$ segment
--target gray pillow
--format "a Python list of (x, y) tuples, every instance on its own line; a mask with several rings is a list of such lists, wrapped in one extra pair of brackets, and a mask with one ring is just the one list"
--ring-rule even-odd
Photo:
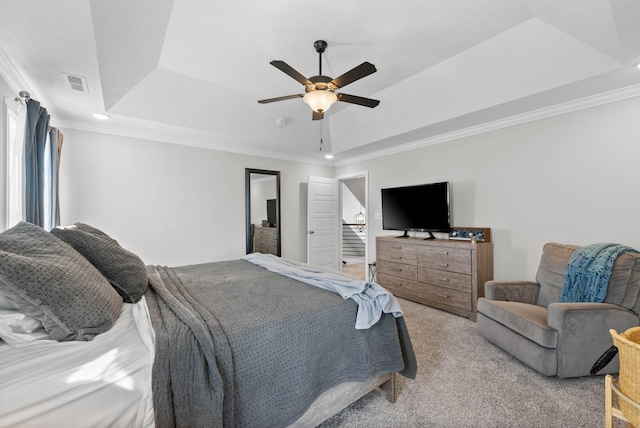
[(125, 302), (130, 303), (135, 303), (143, 296), (148, 287), (148, 276), (146, 266), (138, 256), (120, 246), (118, 242), (97, 228), (81, 223), (76, 223), (73, 227), (61, 228), (55, 228), (50, 232), (70, 245), (96, 267), (108, 280)]
[(99, 271), (81, 255), (70, 246), (43, 229), (30, 223), (21, 222), (12, 228), (0, 233), (0, 291), (18, 310), (39, 320), (52, 338), (59, 341), (80, 340), (90, 340), (95, 336), (110, 329), (120, 315), (122, 300)]

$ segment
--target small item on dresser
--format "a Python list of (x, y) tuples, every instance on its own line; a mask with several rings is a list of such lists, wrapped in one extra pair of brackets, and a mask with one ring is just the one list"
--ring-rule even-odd
[(470, 243), (472, 244), (476, 244), (477, 242), (477, 238), (475, 234), (474, 233), (470, 233), (469, 235)]
[(471, 241), (473, 235), (477, 243), (478, 242), (491, 242), (491, 237), (490, 228), (461, 227), (453, 227), (449, 233), (449, 239), (454, 240), (466, 240)]

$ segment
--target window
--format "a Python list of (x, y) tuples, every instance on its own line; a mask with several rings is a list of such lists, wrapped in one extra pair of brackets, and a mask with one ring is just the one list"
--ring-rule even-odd
[(6, 132), (5, 136), (6, 148), (6, 166), (5, 183), (5, 208), (6, 227), (11, 227), (21, 220), (26, 220), (49, 230), (57, 223), (57, 175), (58, 149), (62, 142), (62, 133), (55, 128), (48, 127), (45, 135), (31, 135), (32, 150), (25, 154), (25, 126), (28, 110), (33, 113), (37, 122), (36, 127), (48, 126), (49, 116), (46, 110), (37, 103), (32, 106), (30, 101), (24, 102), (18, 98), (12, 99), (5, 96), (6, 114)]
[(24, 172), (23, 163), (24, 142), (22, 137), (23, 133), (19, 128), (19, 119), (18, 114), (7, 107), (7, 178), (7, 228), (12, 226), (24, 219), (24, 208), (23, 195), (24, 181), (23, 176)]

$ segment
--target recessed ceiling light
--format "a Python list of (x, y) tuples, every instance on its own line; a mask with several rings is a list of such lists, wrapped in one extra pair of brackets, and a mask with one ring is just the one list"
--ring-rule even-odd
[(93, 117), (100, 120), (108, 120), (110, 117), (110, 115), (103, 113), (96, 113), (92, 114)]
[(331, 154), (326, 154), (325, 157), (327, 159), (332, 159), (334, 156)]

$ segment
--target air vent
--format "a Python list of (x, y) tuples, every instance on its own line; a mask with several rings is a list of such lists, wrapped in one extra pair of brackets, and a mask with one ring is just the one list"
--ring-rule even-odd
[(86, 80), (84, 77), (77, 76), (69, 74), (63, 73), (66, 79), (73, 90), (81, 92), (88, 93), (88, 88)]

